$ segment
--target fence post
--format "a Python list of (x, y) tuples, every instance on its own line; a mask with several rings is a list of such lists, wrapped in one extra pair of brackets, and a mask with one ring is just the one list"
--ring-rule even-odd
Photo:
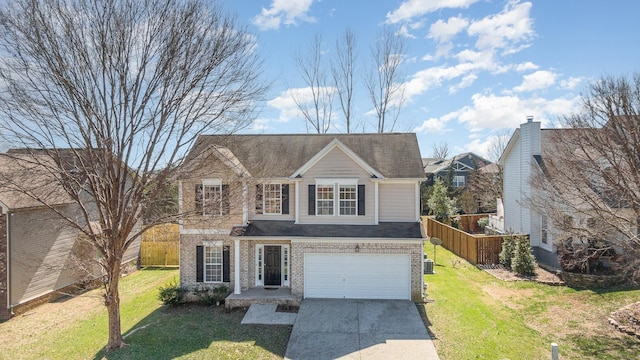
[(551, 343), (552, 360), (558, 360), (559, 358), (558, 347), (557, 343)]

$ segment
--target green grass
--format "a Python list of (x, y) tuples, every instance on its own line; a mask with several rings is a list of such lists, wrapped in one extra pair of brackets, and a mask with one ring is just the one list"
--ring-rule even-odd
[[(121, 309), (122, 327), (127, 347), (105, 353), (102, 349), (107, 339), (107, 315), (104, 306), (89, 313), (63, 328), (29, 335), (34, 337), (29, 346), (2, 348), (0, 359), (156, 359), (200, 359), (205, 358), (228, 359), (248, 358), (259, 359), (283, 358), (291, 328), (288, 326), (260, 326), (239, 324), (245, 312), (239, 311), (226, 312), (221, 308), (190, 305), (173, 308), (163, 307), (157, 299), (158, 287), (175, 280), (178, 275), (178, 270), (141, 270), (121, 280)], [(0, 334), (5, 326), (10, 326), (15, 319), (0, 325)]]
[(437, 350), (443, 360), (464, 359), (550, 359), (550, 343), (555, 342), (559, 344), (561, 357), (567, 359), (635, 359), (640, 351), (640, 341), (615, 331), (607, 323), (608, 314), (620, 307), (640, 300), (640, 290), (622, 290), (599, 293), (591, 291), (578, 291), (565, 287), (554, 287), (528, 282), (503, 282), (469, 264), (445, 249), (438, 247), (436, 275), (425, 275), (428, 299), (435, 300), (424, 305), (430, 325), (430, 330), (436, 339)]

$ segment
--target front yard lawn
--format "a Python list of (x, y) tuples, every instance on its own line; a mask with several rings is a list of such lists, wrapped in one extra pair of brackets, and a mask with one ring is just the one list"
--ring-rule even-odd
[[(585, 290), (578, 291), (567, 287), (557, 287), (528, 282), (504, 282), (480, 270), (440, 246), (437, 250), (436, 275), (425, 275), (428, 299), (435, 300), (424, 305), (438, 352), (442, 360), (472, 359), (550, 359), (550, 343), (558, 343), (561, 359), (633, 359), (640, 355), (640, 340), (614, 330), (608, 323), (608, 315), (620, 307), (640, 301), (640, 290), (619, 290), (604, 292)], [(433, 247), (427, 245), (426, 250), (432, 258)]]
[(11, 320), (0, 324), (0, 359), (201, 359), (205, 358), (228, 359), (248, 358), (257, 359), (283, 359), (291, 330), (291, 326), (240, 325), (245, 311), (225, 312), (222, 307), (209, 307), (194, 305), (187, 305), (176, 308), (163, 307), (157, 298), (158, 287), (177, 279), (178, 270), (141, 270), (121, 280), (121, 305), (122, 327), (128, 347), (106, 353), (101, 350), (107, 339), (107, 315), (98, 289), (64, 301), (46, 304)]

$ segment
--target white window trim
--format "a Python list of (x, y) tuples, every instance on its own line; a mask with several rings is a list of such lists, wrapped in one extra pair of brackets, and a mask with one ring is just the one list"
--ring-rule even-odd
[[(353, 217), (357, 217), (359, 200), (358, 197), (358, 178), (340, 178), (336, 179), (315, 179), (315, 208), (316, 206), (315, 212), (316, 216), (332, 216)], [(340, 186), (355, 186), (355, 192), (356, 198), (355, 200), (356, 210), (354, 215), (340, 215)], [(333, 214), (329, 215), (318, 214), (318, 186), (333, 186)]]
[(290, 287), (290, 281), (291, 277), (290, 273), (291, 263), (291, 253), (289, 244), (257, 244), (255, 250), (255, 286), (264, 286), (264, 246), (281, 246), (281, 287)]
[[(276, 215), (282, 215), (283, 196), (282, 189), (282, 183), (267, 182), (262, 184), (262, 214), (265, 215), (271, 216)], [(280, 188), (280, 211), (276, 213), (277, 212), (267, 212), (266, 199), (267, 201), (266, 192), (266, 186), (269, 185), (278, 185)]]
[[(218, 284), (223, 283), (224, 277), (224, 250), (222, 241), (203, 241), (203, 247), (204, 245), (203, 254), (204, 258), (202, 259), (203, 263), (203, 283), (211, 283)], [(207, 248), (220, 248), (220, 267), (221, 265), (220, 281), (207, 281), (207, 258), (206, 256)]]
[[(466, 177), (463, 175), (454, 175), (452, 182), (454, 187), (462, 187), (466, 186)], [(459, 181), (456, 181), (456, 179), (460, 179), (461, 177), (463, 180), (461, 184), (461, 186)]]
[[(202, 216), (222, 216), (223, 214), (222, 208), (223, 204), (222, 205), (223, 192), (222, 179), (202, 179)], [(206, 210), (207, 209), (205, 199), (205, 186), (220, 186), (220, 206), (218, 213), (207, 213)]]

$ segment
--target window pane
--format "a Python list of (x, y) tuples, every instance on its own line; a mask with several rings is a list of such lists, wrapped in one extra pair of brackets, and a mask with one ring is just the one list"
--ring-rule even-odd
[(356, 209), (357, 205), (356, 196), (357, 194), (355, 185), (341, 185), (340, 188), (340, 215), (356, 215)]
[(265, 205), (264, 212), (266, 214), (281, 214), (281, 184), (264, 184), (264, 201)]
[(205, 282), (222, 282), (222, 246), (209, 246), (205, 248)]
[(333, 186), (327, 185), (318, 185), (317, 188), (317, 215), (333, 215), (334, 198), (333, 191)]
[(206, 215), (222, 215), (222, 190), (220, 185), (203, 185), (203, 213)]

